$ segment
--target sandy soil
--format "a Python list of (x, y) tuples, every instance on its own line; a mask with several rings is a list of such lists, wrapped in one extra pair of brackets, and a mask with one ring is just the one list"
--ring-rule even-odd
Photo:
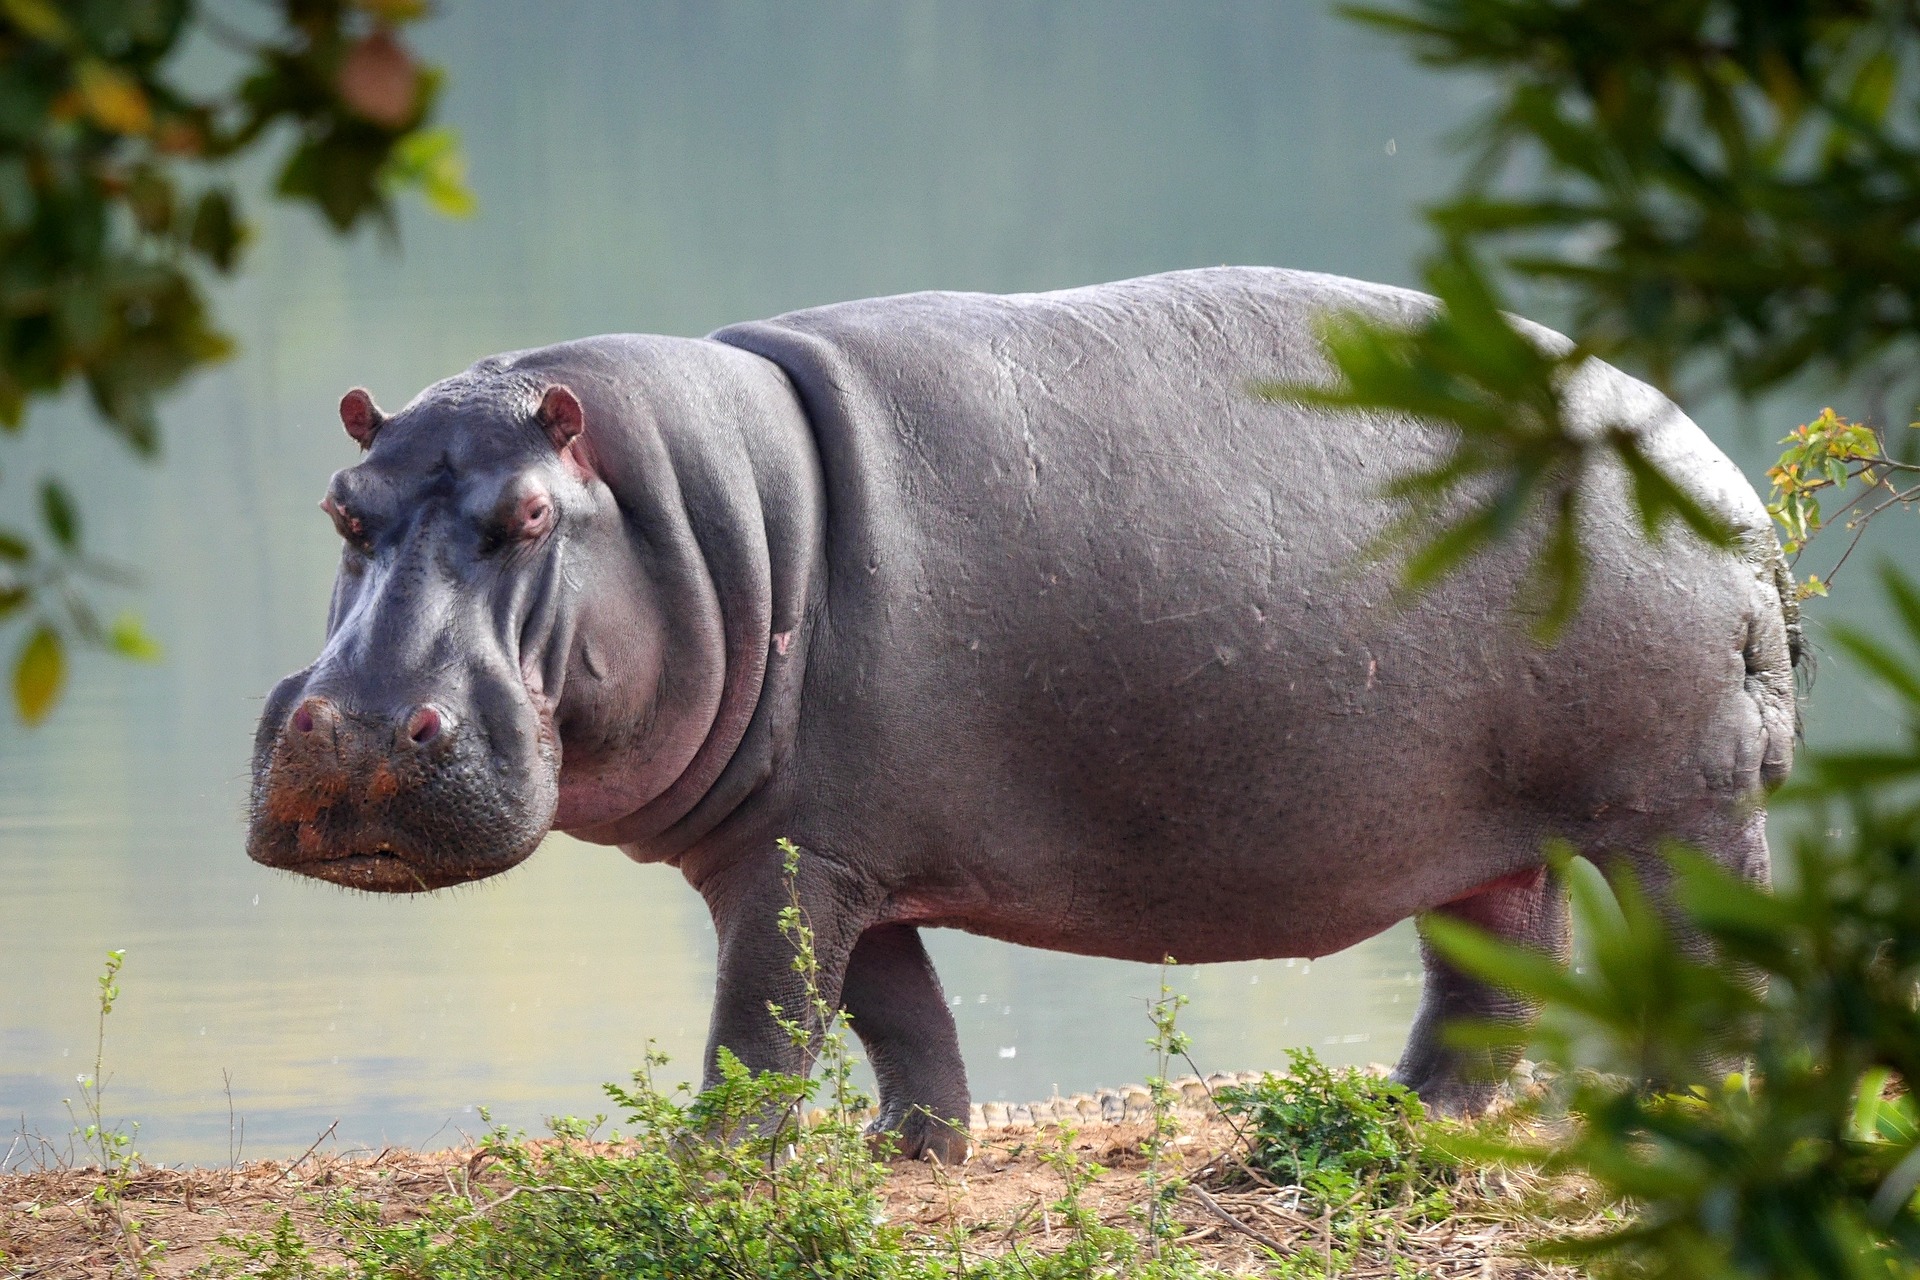
[[(218, 1236), (269, 1233), (283, 1212), (292, 1214), (308, 1240), (324, 1249), (331, 1237), (317, 1215), (322, 1198), (347, 1188), (377, 1203), (389, 1221), (415, 1216), (434, 1195), (454, 1191), (485, 1199), (503, 1192), (472, 1148), (423, 1153), (398, 1150), (353, 1153), (318, 1149), (294, 1161), (253, 1161), (231, 1169), (144, 1169), (117, 1210), (96, 1198), (98, 1171), (60, 1168), (0, 1176), (0, 1277), (41, 1280), (135, 1274), (136, 1241), (166, 1242), (143, 1258), (150, 1275), (190, 1276), (223, 1252)], [(884, 1192), (889, 1215), (913, 1230), (950, 1242), (957, 1222), (961, 1249), (972, 1255), (1001, 1253), (1016, 1241), (1043, 1251), (1066, 1243), (1046, 1205), (1061, 1193), (1060, 1177), (1038, 1159), (1061, 1142), (1057, 1129), (977, 1133), (975, 1158), (956, 1170), (918, 1163), (893, 1165)], [(1222, 1121), (1184, 1115), (1178, 1162), (1194, 1185), (1178, 1202), (1182, 1239), (1219, 1268), (1258, 1275), (1280, 1254), (1324, 1254), (1331, 1237), (1327, 1220), (1298, 1211), (1296, 1192), (1247, 1182), (1233, 1158), (1237, 1137)], [(1390, 1276), (1395, 1258), (1430, 1276), (1518, 1277), (1569, 1274), (1525, 1256), (1525, 1243), (1544, 1234), (1541, 1205), (1551, 1199), (1562, 1223), (1587, 1213), (1579, 1187), (1545, 1185), (1514, 1173), (1483, 1169), (1461, 1187), (1456, 1217), (1438, 1224), (1407, 1223), (1391, 1252), (1345, 1273), (1357, 1277)], [(1109, 1223), (1130, 1224), (1142, 1193), (1144, 1123), (1089, 1125), (1076, 1135), (1073, 1147), (1109, 1169), (1085, 1198)]]

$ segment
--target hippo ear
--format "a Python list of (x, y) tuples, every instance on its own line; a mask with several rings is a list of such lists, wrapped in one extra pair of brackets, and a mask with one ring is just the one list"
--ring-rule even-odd
[(584, 411), (578, 399), (568, 386), (556, 384), (546, 388), (537, 415), (539, 421), (557, 451), (564, 452), (584, 428)]
[(369, 449), (377, 432), (386, 420), (386, 415), (379, 409), (366, 389), (355, 387), (345, 394), (340, 403), (341, 418), (347, 432), (364, 450)]

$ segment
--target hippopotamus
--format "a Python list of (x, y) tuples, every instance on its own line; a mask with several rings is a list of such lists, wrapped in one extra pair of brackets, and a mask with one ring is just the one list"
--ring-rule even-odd
[[(554, 829), (679, 871), (712, 911), (719, 956), (706, 1071), (713, 1080), (723, 1048), (753, 1071), (805, 1072), (811, 1055), (769, 1016), (809, 1007), (778, 919), (792, 892), (813, 932), (820, 996), (848, 1016), (878, 1079), (878, 1120), (899, 1155), (964, 1159), (969, 1092), (953, 1019), (921, 936), (931, 927), (1099, 957), (1191, 963), (1324, 955), (1431, 912), (1564, 957), (1568, 907), (1544, 846), (1558, 838), (1661, 889), (1664, 840), (1683, 839), (1753, 881), (1769, 874), (1762, 798), (1791, 764), (1796, 721), (1794, 596), (1765, 509), (1736, 467), (1660, 392), (1593, 360), (1566, 387), (1577, 430), (1631, 429), (1658, 466), (1739, 534), (1732, 550), (1677, 530), (1645, 537), (1621, 466), (1596, 461), (1579, 482), (1585, 593), (1555, 644), (1540, 644), (1526, 616), (1530, 526), (1411, 600), (1375, 544), (1404, 511), (1387, 484), (1446, 455), (1455, 429), (1406, 415), (1332, 410), (1257, 395), (1259, 383), (1331, 378), (1317, 326), (1336, 312), (1417, 321), (1436, 304), (1408, 290), (1283, 269), (1221, 267), (1039, 294), (921, 293), (815, 307), (693, 338), (612, 334), (486, 358), (386, 414), (358, 387), (339, 408), (364, 457), (332, 477), (321, 505), (344, 543), (321, 653), (268, 696), (255, 740), (248, 853), (258, 862), (362, 890), (404, 893), (467, 883), (513, 868)], [(1397, 1076), (1442, 1111), (1483, 1107), (1493, 1084), (1441, 1028), (1458, 1016), (1525, 1021), (1530, 1008), (1425, 949), (1424, 991)]]

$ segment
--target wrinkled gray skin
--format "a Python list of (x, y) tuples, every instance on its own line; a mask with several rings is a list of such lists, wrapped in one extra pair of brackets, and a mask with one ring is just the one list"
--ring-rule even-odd
[[(1564, 957), (1568, 912), (1540, 854), (1551, 835), (1658, 882), (1657, 840), (1682, 836), (1754, 881), (1768, 875), (1760, 797), (1789, 767), (1795, 716), (1784, 572), (1762, 506), (1733, 465), (1658, 393), (1597, 365), (1577, 388), (1584, 422), (1636, 424), (1677, 478), (1751, 534), (1744, 554), (1636, 537), (1617, 473), (1596, 475), (1582, 526), (1591, 561), (1584, 606), (1557, 648), (1538, 649), (1508, 609), (1528, 548), (1504, 544), (1406, 609), (1389, 607), (1390, 570), (1356, 556), (1394, 514), (1379, 487), (1444, 447), (1433, 425), (1263, 403), (1248, 391), (1257, 379), (1325, 377), (1312, 322), (1329, 307), (1413, 317), (1430, 304), (1406, 291), (1281, 270), (1219, 268), (1039, 296), (922, 294), (817, 308), (691, 340), (615, 335), (491, 358), (427, 390), (389, 420), (356, 391), (341, 412), (369, 453), (333, 480), (328, 504), (348, 540), (322, 654), (274, 690), (258, 730), (250, 853), (258, 861), (370, 890), (411, 891), (490, 876), (524, 859), (550, 827), (678, 868), (712, 908), (720, 952), (711, 1041), (758, 1070), (805, 1067), (766, 1006), (803, 1007), (776, 918), (785, 898), (777, 836), (802, 846), (798, 880), (829, 990), (854, 1018), (903, 1153), (963, 1157), (968, 1091), (954, 1025), (919, 930), (944, 926), (1038, 947), (1142, 961), (1324, 956), (1420, 913), (1443, 912)], [(1441, 1109), (1473, 1111), (1491, 1089), (1439, 1043), (1438, 1025), (1456, 1014), (1522, 1020), (1532, 1011), (1426, 955), (1426, 990), (1399, 1074)]]

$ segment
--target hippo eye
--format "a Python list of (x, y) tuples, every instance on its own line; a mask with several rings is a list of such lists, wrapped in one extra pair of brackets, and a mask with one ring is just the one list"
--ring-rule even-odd
[(552, 500), (545, 491), (537, 490), (519, 496), (501, 522), (497, 536), (500, 542), (531, 542), (543, 536), (553, 525), (555, 516)]

